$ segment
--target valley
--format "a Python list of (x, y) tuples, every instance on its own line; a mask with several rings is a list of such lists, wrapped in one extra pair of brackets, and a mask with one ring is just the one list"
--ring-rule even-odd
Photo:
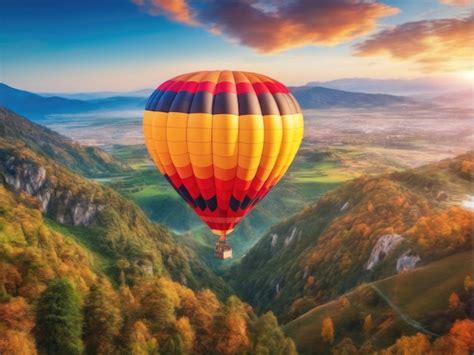
[(243, 256), (265, 231), (275, 223), (316, 200), (324, 193), (347, 181), (365, 174), (374, 175), (418, 166), (463, 153), (469, 145), (474, 127), (473, 113), (468, 108), (443, 106), (439, 107), (404, 105), (386, 107), (366, 108), (338, 108), (315, 110), (305, 110), (305, 138), (293, 165), (280, 183), (249, 215), (236, 229), (230, 239), (234, 249), (234, 260), (216, 263), (213, 257), (214, 237), (161, 176), (151, 162), (142, 141), (141, 117), (139, 112), (125, 112), (119, 117), (116, 112), (110, 117), (101, 112), (96, 116), (79, 114), (58, 120), (54, 118), (44, 121), (46, 125), (85, 144), (99, 145), (118, 159), (133, 167), (134, 172), (99, 180), (99, 181), (118, 190), (141, 206), (150, 218), (166, 225), (177, 233), (182, 234), (185, 241), (197, 249), (209, 266), (216, 268), (228, 265)]
[[(404, 337), (420, 337), (437, 349), (450, 340), (452, 328), (472, 313), (473, 301), (466, 289), (466, 280), (473, 277), (468, 267), (472, 264), (472, 153), (468, 153), (474, 127), (473, 113), (468, 107), (415, 105), (409, 102), (395, 105), (374, 107), (336, 107), (305, 111), (305, 138), (295, 161), (282, 181), (247, 217), (230, 237), (235, 258), (221, 262), (212, 256), (215, 238), (173, 190), (152, 164), (143, 144), (140, 112), (132, 110), (48, 114), (38, 121), (51, 129), (46, 129), (3, 109), (0, 118), (0, 171), (3, 181), (0, 198), (8, 203), (0, 211), (0, 242), (6, 245), (16, 243), (27, 260), (37, 254), (38, 272), (23, 280), (11, 281), (0, 296), (12, 300), (26, 299), (28, 311), (37, 301), (38, 290), (44, 289), (48, 275), (61, 275), (72, 279), (82, 294), (98, 279), (106, 278), (106, 289), (118, 289), (123, 303), (124, 284), (145, 309), (146, 290), (163, 290), (164, 285), (180, 295), (174, 309), (176, 313), (192, 311), (185, 305), (192, 292), (204, 303), (216, 296), (220, 302), (212, 316), (217, 327), (223, 314), (232, 314), (246, 320), (251, 342), (244, 346), (257, 346), (259, 335), (251, 332), (257, 324), (264, 324), (275, 336), (276, 345), (289, 353), (330, 353), (340, 348), (369, 352), (395, 346)], [(12, 251), (7, 248), (2, 254), (7, 263), (0, 266), (22, 274), (28, 270), (14, 261)], [(121, 309), (120, 313), (158, 329), (161, 323)], [(168, 347), (184, 337), (183, 332), (160, 332)], [(200, 351), (210, 345), (205, 335), (200, 335), (197, 345)], [(322, 335), (329, 320), (333, 329), (332, 340)], [(189, 312), (192, 327), (199, 329), (204, 325)], [(31, 341), (30, 331), (15, 330), (27, 341)], [(45, 260), (55, 254), (59, 259), (50, 267)], [(457, 307), (450, 306), (453, 293), (459, 298)], [(200, 294), (203, 288), (210, 289), (213, 296)], [(430, 293), (430, 303), (424, 300), (420, 293)], [(249, 304), (241, 305), (233, 294)], [(24, 234), (15, 232), (21, 224)], [(131, 344), (112, 344), (122, 348)], [(276, 324), (277, 318), (285, 333)]]

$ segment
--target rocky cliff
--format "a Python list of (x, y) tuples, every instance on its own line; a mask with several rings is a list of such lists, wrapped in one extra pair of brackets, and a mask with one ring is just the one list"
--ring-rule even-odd
[(5, 184), (15, 191), (20, 191), (28, 194), (37, 199), (40, 210), (59, 222), (67, 225), (78, 226), (86, 226), (91, 224), (95, 220), (97, 213), (103, 210), (104, 206), (85, 194), (80, 190), (75, 191), (67, 189), (64, 185), (58, 184), (57, 178), (46, 170), (40, 163), (26, 157), (17, 157), (11, 149), (2, 149), (0, 152), (0, 168)]

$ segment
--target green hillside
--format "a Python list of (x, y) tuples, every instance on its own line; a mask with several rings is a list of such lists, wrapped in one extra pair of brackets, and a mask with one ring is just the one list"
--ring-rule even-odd
[(411, 261), (419, 266), (458, 252), (472, 249), (472, 224), (473, 212), (462, 207), (463, 200), (470, 199), (473, 157), (471, 153), (420, 168), (374, 177), (363, 176), (345, 184), (324, 195), (317, 203), (272, 228), (245, 256), (242, 260), (228, 271), (227, 277), (243, 299), (250, 303), (259, 311), (272, 310), (285, 323), (318, 305), (325, 303), (362, 283), (374, 281), (397, 273), (397, 262), (406, 263), (409, 269)]
[[(332, 301), (317, 307), (285, 325), (285, 332), (294, 339), (301, 354), (320, 353), (329, 353), (331, 346), (321, 337), (323, 320), (329, 316), (334, 324), (335, 336), (334, 344), (338, 343), (344, 338), (350, 338), (357, 347), (370, 343), (374, 350), (386, 347), (402, 335), (413, 335), (420, 331), (431, 337), (446, 333), (456, 317), (466, 317), (466, 310), (460, 309), (450, 310), (448, 304), (449, 296), (455, 292), (467, 300), (468, 296), (463, 284), (466, 276), (472, 273), (473, 256), (471, 252), (462, 252), (431, 263), (425, 266), (372, 283), (364, 284)], [(364, 330), (364, 321), (369, 315), (371, 325)]]
[(5, 108), (0, 107), (0, 139), (5, 139), (11, 142), (19, 143), (20, 142), (30, 149), (60, 164), (65, 166), (71, 170), (87, 177), (98, 177), (103, 175), (122, 174), (131, 170), (125, 163), (121, 162), (99, 148), (87, 146), (83, 146), (45, 127), (36, 124), (12, 112)]
[(113, 281), (118, 282), (121, 272), (127, 278), (132, 279), (140, 275), (167, 275), (180, 282), (186, 282), (191, 288), (210, 287), (224, 296), (230, 294), (230, 289), (203, 264), (191, 249), (179, 245), (179, 240), (164, 228), (149, 221), (138, 207), (113, 190), (79, 176), (45, 156), (28, 148), (21, 140), (0, 139), (0, 177), (5, 186), (13, 190), (26, 192), (36, 199), (36, 207), (48, 216), (50, 227), (75, 236), (75, 238), (109, 262), (106, 271)]

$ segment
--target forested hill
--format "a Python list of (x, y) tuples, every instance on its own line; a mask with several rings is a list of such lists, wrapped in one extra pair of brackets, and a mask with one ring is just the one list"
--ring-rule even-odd
[(58, 228), (66, 230), (102, 257), (105, 272), (117, 283), (120, 272), (131, 279), (141, 275), (167, 275), (180, 282), (186, 282), (193, 288), (209, 286), (228, 294), (229, 290), (221, 279), (214, 276), (194, 255), (192, 251), (180, 247), (174, 237), (165, 228), (149, 221), (138, 207), (113, 190), (79, 176), (48, 157), (32, 150), (21, 139), (13, 140), (0, 138), (0, 177), (5, 187), (16, 192), (25, 192), (35, 199), (37, 208)]
[(99, 148), (83, 146), (47, 128), (34, 123), (24, 118), (5, 108), (0, 107), (0, 138), (18, 144), (23, 144), (34, 152), (41, 154), (55, 162), (65, 166), (69, 169), (84, 176), (91, 177), (97, 177), (103, 175), (119, 174), (130, 170), (130, 167), (114, 158)]
[(312, 308), (324, 303), (362, 283), (376, 280), (429, 263), (455, 253), (472, 249), (473, 232), (472, 228), (473, 210), (468, 208), (471, 200), (474, 161), (473, 152), (455, 158), (404, 172), (374, 177), (362, 177), (347, 183), (323, 196), (316, 204), (276, 226), (254, 246), (240, 262), (229, 270), (229, 279), (241, 297), (260, 310), (273, 310), (284, 323), (295, 318)]
[(107, 354), (116, 353), (146, 354), (151, 353), (215, 353), (232, 354), (238, 352), (277, 351), (291, 354), (295, 352), (293, 342), (284, 336), (274, 317), (270, 314), (257, 318), (250, 308), (232, 295), (229, 287), (197, 258), (193, 251), (180, 245), (175, 237), (164, 228), (149, 221), (138, 207), (114, 191), (77, 175), (39, 149), (32, 149), (21, 135), (0, 138), (0, 354), (64, 353), (81, 354), (84, 347), (87, 353)]

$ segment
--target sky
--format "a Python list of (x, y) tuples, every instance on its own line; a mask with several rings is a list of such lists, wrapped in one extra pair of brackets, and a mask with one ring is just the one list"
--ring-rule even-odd
[(0, 81), (18, 88), (38, 92), (124, 91), (154, 87), (174, 76), (191, 71), (223, 69), (255, 71), (271, 76), (289, 85), (301, 85), (311, 81), (324, 81), (347, 77), (396, 78), (416, 78), (426, 76), (454, 75), (473, 78), (473, 53), (474, 33), (472, 0), (241, 0), (89, 0), (75, 1), (53, 0), (16, 0), (2, 2), (0, 44)]

